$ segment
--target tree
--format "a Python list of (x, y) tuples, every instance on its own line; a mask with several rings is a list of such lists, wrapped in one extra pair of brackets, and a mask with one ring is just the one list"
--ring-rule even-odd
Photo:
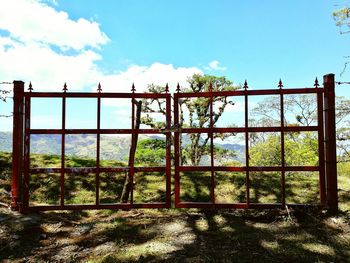
[(166, 140), (148, 138), (143, 140), (142, 140), (138, 143), (136, 152), (135, 157), (135, 163), (141, 164), (148, 163), (146, 164), (156, 165), (160, 165), (165, 163), (166, 149)]
[(350, 117), (349, 119), (350, 113), (350, 100), (343, 97), (337, 97), (336, 100), (336, 121), (337, 129), (336, 133), (337, 145), (339, 156), (339, 161), (349, 161), (350, 159)]
[[(333, 12), (333, 17), (336, 23), (336, 27), (337, 25), (340, 29), (340, 34), (345, 34), (350, 33), (350, 8), (347, 6), (345, 6)], [(347, 66), (350, 62), (350, 61), (346, 61), (344, 65), (344, 67), (341, 73), (341, 76), (345, 71)], [(350, 57), (350, 56), (346, 56), (344, 57), (348, 60)], [(345, 30), (343, 29), (346, 28)]]
[[(9, 95), (11, 92), (11, 91), (3, 89), (0, 89), (0, 101), (5, 102), (7, 102), (7, 99)], [(0, 117), (10, 117), (13, 115), (8, 115), (0, 114)], [(8, 84), (10, 83), (5, 83)]]
[[(179, 100), (179, 126), (183, 128), (189, 127), (198, 128), (209, 127), (210, 121), (210, 98), (197, 97), (199, 98), (183, 98)], [(183, 92), (194, 92), (198, 93), (203, 92), (208, 92), (210, 84), (212, 85), (212, 91), (219, 91), (234, 90), (240, 87), (234, 86), (232, 82), (225, 77), (219, 77), (208, 75), (203, 75), (195, 74), (188, 79), (189, 88), (183, 88)], [(182, 154), (181, 161), (184, 162), (186, 160), (195, 166), (199, 164), (202, 156), (208, 153), (208, 144), (210, 137), (209, 133), (202, 137), (201, 134), (192, 133), (188, 135), (190, 143), (184, 145), (182, 144), (182, 140), (180, 138), (180, 143), (182, 146)], [(165, 123), (152, 118), (149, 113), (156, 113), (165, 114), (165, 102), (158, 99), (154, 99), (150, 100), (144, 100), (142, 111), (147, 115), (141, 118), (142, 123), (156, 129), (165, 128)], [(227, 105), (234, 105), (234, 102), (225, 97), (213, 97), (213, 127), (216, 124), (224, 112)], [(164, 88), (153, 84), (148, 86), (148, 92), (158, 93), (164, 91)], [(230, 134), (215, 134), (214, 138), (232, 135)]]
[[(284, 97), (284, 126), (309, 126), (317, 124), (317, 101), (315, 96), (305, 95), (289, 95)], [(280, 100), (273, 97), (269, 97), (258, 103), (256, 107), (252, 111), (252, 117), (249, 121), (250, 126), (254, 127), (255, 126), (280, 126), (281, 116)], [(250, 133), (250, 140), (253, 145), (266, 140), (266, 134), (262, 133)]]
[(345, 27), (348, 28), (344, 31), (341, 31), (341, 33), (342, 34), (350, 33), (350, 8), (347, 6), (345, 6), (333, 12), (333, 17), (336, 23), (336, 26), (340, 27), (341, 30)]
[[(285, 116), (292, 116), (289, 121), (285, 117), (284, 124), (286, 126), (308, 126), (317, 124), (317, 101), (314, 96), (306, 95), (289, 95), (284, 98), (284, 102)], [(349, 118), (350, 114), (350, 100), (343, 97), (336, 97), (336, 116), (337, 132), (336, 130), (338, 155), (341, 160), (348, 160), (350, 157), (349, 153), (350, 151), (350, 127), (349, 129), (350, 122)], [(275, 125), (279, 126), (280, 116), (280, 109), (279, 100), (277, 101), (272, 98), (268, 98), (257, 105), (253, 110), (253, 116), (259, 118), (258, 120), (253, 118), (250, 121), (251, 126), (256, 126), (262, 123), (266, 126), (271, 126)], [(251, 144), (255, 146), (261, 142), (269, 141), (264, 134), (252, 133), (250, 135)], [(288, 133), (290, 139), (294, 140), (296, 142), (301, 138), (297, 135), (301, 133)], [(313, 133), (305, 133), (310, 140), (317, 141), (317, 134)], [(300, 143), (304, 143), (306, 141), (299, 141)]]
[[(285, 136), (285, 161), (286, 165), (290, 166), (301, 165), (309, 165), (313, 166), (318, 164), (318, 142), (310, 132), (306, 132), (304, 133), (290, 133)], [(281, 138), (279, 134), (277, 135), (268, 135), (265, 140), (260, 141), (255, 144), (250, 150), (250, 156), (251, 160), (250, 164), (253, 166), (281, 166)]]

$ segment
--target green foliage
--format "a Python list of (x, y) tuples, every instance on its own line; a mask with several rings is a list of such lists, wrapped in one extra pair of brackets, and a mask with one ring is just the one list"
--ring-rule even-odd
[(255, 146), (251, 147), (249, 152), (250, 158), (250, 165), (255, 166), (277, 166), (281, 165), (281, 153), (280, 136), (276, 135), (269, 135), (266, 140), (258, 142)]
[(296, 165), (308, 165), (312, 166), (314, 165), (318, 165), (318, 142), (316, 133), (308, 132), (302, 133), (289, 133), (285, 138), (285, 158), (286, 164), (291, 166)]
[(340, 27), (340, 28), (344, 26), (346, 27), (350, 27), (350, 8), (345, 6), (346, 7), (344, 7), (333, 12), (333, 17), (336, 23), (336, 25)]
[[(285, 139), (285, 161), (286, 165), (291, 166), (309, 165), (311, 166), (318, 165), (318, 141), (316, 136), (318, 136), (311, 132), (298, 133), (292, 133), (286, 134)], [(250, 164), (254, 166), (281, 166), (281, 140), (280, 135), (269, 135), (264, 141), (260, 141), (254, 146), (250, 150)]]
[(135, 164), (139, 164), (158, 165), (164, 164), (165, 162), (166, 150), (166, 141), (164, 140), (158, 139), (154, 139), (148, 138), (150, 139), (146, 139), (139, 141), (137, 147), (135, 157)]

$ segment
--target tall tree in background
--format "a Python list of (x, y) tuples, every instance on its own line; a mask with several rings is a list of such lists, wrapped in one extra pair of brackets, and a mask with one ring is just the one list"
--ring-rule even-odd
[[(333, 12), (333, 17), (336, 23), (336, 27), (337, 25), (340, 29), (340, 33), (342, 34), (345, 34), (350, 33), (350, 8), (347, 6), (345, 6)], [(343, 71), (342, 71), (340, 75), (342, 75), (345, 71), (347, 67), (347, 66), (350, 62), (349, 60), (350, 58), (349, 54), (348, 56), (344, 56), (347, 60), (344, 65)]]
[[(289, 120), (285, 119), (283, 124), (286, 126), (304, 126), (317, 125), (317, 101), (315, 97), (310, 95), (287, 95), (284, 99), (285, 116), (290, 116)], [(343, 97), (336, 97), (336, 118), (337, 132), (336, 130), (337, 140), (338, 156), (341, 161), (350, 159), (350, 100)], [(268, 98), (257, 104), (252, 113), (255, 118), (250, 120), (251, 126), (261, 125), (262, 122), (265, 126), (279, 126), (280, 118), (280, 104), (278, 100), (272, 98)], [(316, 133), (306, 133), (306, 139), (302, 136), (296, 133), (288, 133), (285, 139), (301, 143), (312, 140), (316, 141), (317, 137)], [(261, 133), (250, 133), (250, 140), (253, 146), (259, 145), (263, 148), (260, 143), (269, 142), (273, 145), (277, 145), (271, 143), (272, 139)], [(290, 151), (294, 153), (298, 151)]]
[[(338, 103), (337, 108), (338, 113), (341, 118), (338, 117), (337, 122), (337, 144), (338, 148), (342, 151), (343, 160), (350, 160), (350, 119), (346, 117), (348, 117), (350, 113), (350, 105), (349, 100), (345, 101)], [(350, 9), (347, 4), (341, 8), (333, 12), (333, 17), (337, 25), (340, 29), (340, 34), (346, 34), (350, 33)], [(346, 60), (344, 67), (340, 75), (341, 75), (347, 70), (347, 66), (350, 62), (350, 55), (345, 56)]]
[[(200, 128), (209, 127), (210, 123), (210, 99), (198, 97), (199, 98), (182, 98), (179, 102), (179, 126), (183, 128), (189, 127)], [(182, 92), (194, 92), (198, 93), (203, 92), (208, 92), (210, 84), (211, 83), (213, 91), (219, 91), (234, 90), (240, 87), (234, 86), (232, 82), (225, 77), (218, 77), (210, 75), (203, 75), (195, 74), (187, 80), (190, 87), (182, 89)], [(189, 163), (192, 165), (197, 165), (200, 163), (202, 156), (208, 153), (209, 151), (208, 143), (210, 138), (208, 134), (189, 134), (189, 143), (182, 142), (182, 154), (181, 159), (182, 163)], [(141, 123), (157, 129), (164, 128), (165, 126), (164, 122), (160, 121), (152, 117), (149, 113), (165, 114), (165, 102), (157, 99), (152, 100), (145, 100), (143, 103), (143, 107), (142, 112), (146, 114), (141, 119)], [(234, 102), (227, 97), (213, 97), (213, 126), (217, 123), (228, 105), (234, 105)], [(149, 92), (157, 93), (164, 91), (163, 87), (158, 86), (151, 84), (148, 88)], [(219, 138), (223, 139), (226, 136), (230, 136), (230, 134), (215, 134), (213, 138)]]

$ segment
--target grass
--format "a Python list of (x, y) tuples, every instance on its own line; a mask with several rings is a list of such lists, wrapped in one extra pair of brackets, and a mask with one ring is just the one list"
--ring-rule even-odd
[[(319, 180), (317, 172), (289, 172), (285, 174), (286, 187), (285, 191), (287, 204), (319, 203)], [(250, 172), (250, 198), (253, 203), (281, 203), (282, 199), (281, 180), (281, 172)], [(246, 174), (241, 172), (215, 172), (215, 198), (217, 203), (233, 203), (246, 202)], [(95, 174), (72, 173), (65, 175), (65, 204), (95, 204), (96, 182)], [(31, 174), (29, 186), (31, 205), (59, 204), (60, 194), (60, 174), (54, 173)], [(165, 197), (165, 174), (156, 172), (135, 173), (134, 183), (134, 203), (164, 202)], [(180, 197), (182, 201), (191, 201), (206, 202), (210, 201), (211, 176), (210, 172), (188, 172), (180, 174)], [(101, 203), (111, 204), (119, 202), (126, 173), (115, 173), (109, 172), (100, 174), (100, 197)], [(344, 211), (350, 211), (350, 197), (349, 193), (350, 179), (348, 175), (350, 170), (350, 163), (338, 163), (338, 177), (340, 209)], [(7, 153), (0, 153), (0, 185), (3, 190), (0, 197), (1, 202), (8, 202), (8, 194), (10, 190), (10, 182), (11, 156)], [(61, 161), (59, 156), (35, 154), (31, 158), (31, 167), (60, 167)], [(71, 157), (67, 156), (65, 161), (66, 167), (92, 167), (96, 165), (94, 159)], [(100, 166), (107, 167), (127, 166), (126, 164), (118, 161), (102, 160)]]
[[(70, 212), (45, 212), (37, 214), (22, 215), (0, 208), (0, 261), (9, 259), (14, 261), (47, 262), (51, 261), (104, 263), (109, 262), (254, 262), (258, 259), (262, 262), (350, 262), (350, 163), (339, 163), (338, 170), (340, 213), (333, 216), (322, 210), (307, 209), (301, 210), (225, 210), (169, 209), (118, 211), (111, 210)], [(287, 173), (286, 178), (286, 199), (292, 203), (317, 202), (317, 191), (318, 177), (316, 173)], [(215, 174), (218, 183), (216, 187), (216, 199), (221, 202), (245, 202), (245, 173), (219, 172)], [(135, 190), (134, 197), (137, 202), (154, 202), (163, 200), (165, 190), (164, 173), (140, 173), (135, 175)], [(251, 195), (253, 202), (279, 202), (281, 197), (279, 173), (251, 173)], [(66, 177), (66, 203), (95, 203), (95, 174), (73, 174)], [(59, 199), (59, 174), (32, 174), (31, 187), (32, 204), (57, 203)], [(181, 199), (192, 201), (209, 201), (210, 173), (193, 172), (181, 174)], [(103, 203), (119, 202), (124, 173), (102, 173), (100, 180), (100, 198)], [(0, 153), (0, 189), (10, 192), (9, 174), (11, 159), (9, 154)], [(38, 167), (50, 166), (59, 167), (60, 161), (57, 156), (35, 155), (32, 164)], [(67, 158), (73, 167), (89, 166), (94, 161), (87, 159)], [(1, 192), (1, 202), (8, 203), (10, 198)], [(117, 166), (122, 164), (110, 163), (106, 165)]]

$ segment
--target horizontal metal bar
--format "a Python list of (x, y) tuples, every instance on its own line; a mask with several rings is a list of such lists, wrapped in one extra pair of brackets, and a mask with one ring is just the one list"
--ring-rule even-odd
[(32, 206), (28, 207), (29, 212), (30, 211), (40, 211), (61, 210), (90, 210), (111, 209), (122, 209), (143, 208), (169, 208), (169, 206), (164, 202), (156, 202), (152, 203), (139, 203), (133, 204), (127, 203), (105, 204), (101, 204), (97, 205), (93, 204), (89, 205), (90, 204), (82, 205), (84, 204), (65, 205), (61, 206), (57, 205), (48, 205)]
[[(281, 203), (250, 203), (249, 206), (245, 203), (219, 203), (213, 204), (209, 202), (180, 202), (175, 206), (178, 208), (204, 208), (208, 209), (215, 208), (213, 209), (220, 208), (230, 208), (245, 209), (249, 208), (250, 209), (272, 209), (279, 208), (284, 209), (284, 208)], [(292, 203), (290, 204), (286, 204), (287, 206), (292, 208), (295, 207), (322, 207), (322, 205), (320, 204), (296, 204)]]
[(284, 168), (282, 167), (258, 167), (250, 166), (249, 169), (249, 171), (255, 172), (264, 171), (284, 171), (288, 172), (297, 171), (303, 172), (301, 171), (318, 171), (320, 170), (319, 166), (285, 166)]
[(64, 97), (69, 98), (99, 98), (97, 97), (106, 98), (151, 98), (149, 99), (156, 98), (160, 98), (166, 99), (171, 94), (159, 93), (101, 93), (79, 92), (65, 92), (67, 93), (59, 92), (26, 92), (24, 93), (25, 97), (29, 97), (50, 98), (60, 98)]
[[(79, 92), (67, 92), (65, 93), (61, 92), (24, 92), (25, 97), (57, 98), (63, 98), (61, 97), (72, 98), (99, 98), (97, 97), (106, 98), (151, 98), (162, 98), (166, 99), (171, 94), (161, 93), (109, 93), (111, 92), (103, 93)], [(323, 88), (301, 88), (275, 89), (248, 90), (247, 91), (247, 95), (268, 95), (289, 94), (298, 94), (323, 93)], [(174, 93), (174, 96), (179, 98), (186, 97), (211, 97), (211, 92), (203, 92), (199, 93), (191, 92), (185, 92), (183, 93)], [(235, 90), (233, 91), (216, 91), (212, 93), (212, 96), (245, 96), (245, 90)]]
[(135, 203), (133, 204), (133, 208), (170, 208), (171, 206), (165, 202), (161, 202), (157, 203), (155, 202), (153, 203)]
[(181, 202), (177, 204), (176, 205), (177, 208), (204, 208), (208, 209), (213, 208), (235, 208), (239, 209), (256, 208), (262, 208), (260, 209), (266, 208), (270, 208), (268, 209), (275, 208), (280, 208), (281, 204), (265, 204), (254, 203), (247, 205), (247, 203), (227, 203), (223, 204), (218, 203), (214, 204), (210, 202)]
[[(250, 95), (271, 95), (290, 94), (308, 94), (312, 93), (316, 94), (319, 93), (323, 93), (323, 88), (290, 88), (286, 89), (271, 89), (251, 90), (247, 90), (248, 97)], [(207, 97), (214, 96), (212, 97), (221, 96), (244, 96), (246, 91), (242, 90), (235, 90), (233, 91), (217, 91), (210, 93), (212, 92), (190, 92), (178, 93), (174, 93), (175, 98), (181, 98), (202, 97)]]
[(142, 134), (165, 134), (169, 132), (170, 134), (170, 131), (162, 131), (158, 129), (140, 129), (136, 131), (137, 130), (127, 129), (99, 129), (101, 130), (95, 129), (31, 129), (29, 134), (62, 134), (64, 131), (64, 134), (131, 134), (135, 133)]
[(57, 205), (44, 205), (32, 206), (28, 207), (28, 210), (33, 212), (37, 211), (41, 211), (62, 210), (82, 210), (87, 209), (85, 210), (92, 209), (131, 209), (131, 204), (129, 203), (122, 203), (118, 204), (113, 204), (87, 205), (83, 205), (79, 204), (75, 205), (65, 205), (61, 206)]
[[(213, 168), (210, 166), (179, 166), (179, 172), (193, 172), (197, 171), (208, 172), (212, 169), (215, 171), (221, 171), (242, 172), (247, 171), (246, 167), (220, 166), (213, 166)], [(283, 169), (282, 167), (268, 166), (257, 167), (255, 166), (250, 166), (248, 170), (253, 172), (266, 171), (291, 171), (319, 171), (319, 166), (287, 166)], [(97, 173), (97, 167), (68, 167), (63, 169), (66, 174), (72, 173)], [(139, 167), (134, 167), (135, 172), (166, 172), (166, 167), (161, 166)], [(30, 173), (34, 174), (41, 173), (60, 173), (62, 168), (30, 168)], [(129, 171), (130, 167), (100, 167), (99, 170), (101, 173), (114, 172), (124, 172)]]
[(244, 167), (231, 167), (217, 166), (213, 166), (213, 168), (210, 166), (178, 166), (179, 172), (193, 172), (198, 171), (209, 172), (213, 169), (215, 171), (228, 171), (241, 172), (246, 171), (246, 168)]
[[(277, 166), (249, 166), (249, 171), (254, 172), (258, 172), (263, 171), (261, 172), (276, 171), (287, 171), (285, 172), (294, 171), (319, 171), (319, 167), (317, 166), (285, 166), (284, 168)], [(178, 167), (180, 172), (192, 172), (197, 171), (208, 172), (212, 170), (217, 171), (223, 171), (242, 172), (247, 171), (247, 168), (243, 166), (244, 167), (224, 166), (213, 166), (215, 167), (207, 166), (180, 166)]]
[[(209, 128), (184, 128), (179, 131), (181, 133), (210, 133), (211, 131), (215, 133), (242, 133), (247, 131), (244, 127), (231, 127), (223, 128), (217, 127), (212, 129), (208, 127)], [(282, 128), (286, 132), (299, 132), (314, 131), (318, 131), (318, 126), (289, 126)], [(249, 132), (281, 132), (282, 130), (281, 126), (277, 126), (275, 127), (248, 127), (247, 130)]]
[[(63, 169), (66, 174), (72, 173), (96, 173), (98, 169), (97, 167), (67, 167)], [(166, 171), (166, 167), (161, 166), (139, 167), (135, 166), (134, 168), (135, 172), (164, 172)], [(39, 173), (60, 173), (62, 169), (60, 168), (32, 168), (31, 170), (30, 168), (30, 173), (34, 174)], [(129, 171), (130, 167), (100, 167), (99, 170), (100, 173), (115, 172), (124, 172)]]
[[(62, 210), (90, 210), (113, 209), (122, 209), (145, 208), (171, 208), (165, 203), (160, 202), (158, 203), (141, 203), (132, 205), (129, 203), (106, 204), (92, 205), (66, 205), (62, 206), (56, 205), (49, 205), (31, 206), (28, 208), (29, 212), (41, 211)], [(176, 204), (176, 208), (205, 208), (209, 209), (216, 208), (225, 208), (248, 209), (264, 209), (285, 208), (279, 203), (274, 204), (266, 203), (250, 203), (249, 206), (245, 203), (219, 203), (213, 204), (209, 202), (208, 203), (202, 202), (181, 202)], [(286, 204), (289, 208), (315, 207), (324, 207), (320, 204), (295, 204)]]
[(176, 208), (214, 208), (213, 203), (209, 202), (180, 202), (175, 205)]

